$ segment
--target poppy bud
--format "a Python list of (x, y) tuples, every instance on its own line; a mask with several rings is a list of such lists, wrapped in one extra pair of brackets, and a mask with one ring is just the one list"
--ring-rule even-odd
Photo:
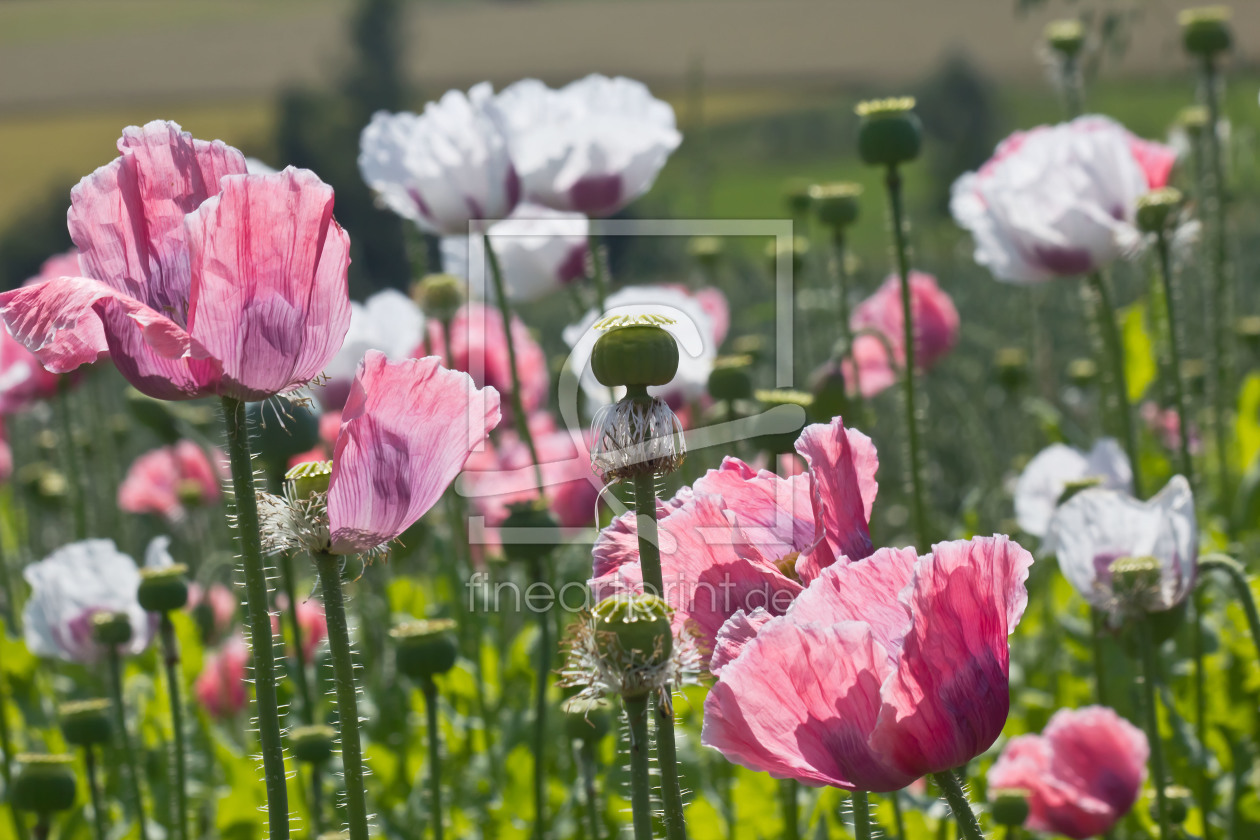
[(1085, 39), (1085, 32), (1082, 22), (1077, 19), (1066, 19), (1051, 22), (1046, 27), (1044, 33), (1046, 44), (1053, 50), (1066, 58), (1073, 58), (1077, 56), (1083, 47)]
[(1231, 9), (1225, 6), (1209, 6), (1183, 10), (1178, 18), (1182, 31), (1184, 48), (1191, 54), (1209, 58), (1229, 49), (1232, 43), (1232, 35), (1230, 27)]
[(91, 620), (93, 636), (99, 643), (112, 647), (124, 645), (130, 642), (133, 636), (133, 630), (129, 615), (124, 612), (100, 612), (93, 615)]
[(894, 166), (915, 160), (920, 154), (922, 142), (922, 124), (913, 111), (915, 100), (911, 96), (862, 102), (855, 108), (860, 120), (858, 135), (858, 149), (861, 159), (869, 165)]
[(287, 471), (285, 475), (286, 487), (289, 497), (295, 499), (307, 499), (318, 493), (326, 493), (329, 487), (332, 468), (332, 461), (311, 461), (298, 464)]
[[(786, 431), (762, 431), (770, 421), (759, 417), (758, 428), (757, 445), (766, 452), (775, 455), (792, 451), (796, 440), (800, 433), (800, 426)], [(804, 392), (784, 389), (776, 390), (757, 390), (754, 397), (767, 409), (788, 405), (800, 406), (808, 416), (813, 408), (813, 395)]]
[(158, 569), (147, 568), (140, 571), (141, 578), (137, 594), (141, 607), (150, 612), (168, 612), (181, 609), (188, 603), (187, 565), (176, 564)]
[(611, 730), (611, 705), (605, 700), (576, 696), (565, 700), (561, 707), (566, 716), (566, 733), (570, 739), (594, 744), (599, 742)]
[(334, 751), (336, 732), (332, 727), (325, 725), (313, 725), (295, 728), (288, 735), (289, 745), (294, 756), (298, 761), (311, 764), (321, 764), (330, 758)]
[(810, 187), (809, 182), (801, 178), (793, 178), (786, 183), (783, 190), (784, 203), (791, 216), (801, 218), (809, 211), (811, 202), (809, 191)]
[(999, 348), (995, 356), (995, 372), (997, 380), (1005, 389), (1013, 391), (1027, 383), (1029, 366), (1028, 356), (1024, 348), (1014, 347)]
[(712, 269), (720, 259), (724, 251), (723, 241), (720, 237), (710, 236), (696, 236), (689, 241), (687, 248), (689, 255), (705, 268)]
[(1137, 205), (1136, 218), (1139, 229), (1147, 233), (1161, 233), (1165, 231), (1180, 209), (1183, 203), (1183, 194), (1174, 187), (1164, 187), (1149, 192), (1138, 199)]
[(817, 184), (810, 188), (810, 196), (814, 212), (820, 223), (835, 231), (839, 232), (855, 223), (859, 216), (859, 199), (863, 191), (861, 184), (845, 182)]
[(102, 744), (109, 741), (112, 734), (111, 701), (107, 699), (91, 699), (64, 703), (57, 709), (62, 731), (67, 743), (75, 746), (86, 747)]
[(722, 401), (732, 401), (750, 399), (753, 393), (751, 370), (753, 359), (747, 355), (735, 355), (718, 357), (709, 376), (707, 389), (712, 399)]
[(660, 598), (654, 595), (618, 595), (603, 600), (593, 611), (596, 647), (601, 656), (625, 670), (656, 667), (668, 662), (673, 651), (673, 635), (671, 625), (672, 609)]
[(73, 757), (66, 755), (32, 754), (22, 754), (15, 757), (19, 766), (8, 797), (15, 808), (44, 815), (69, 809), (74, 804), (76, 792), (75, 776), (72, 767)]
[(596, 325), (596, 329), (607, 328), (595, 343), (591, 358), (591, 368), (597, 380), (605, 386), (656, 386), (668, 384), (676, 375), (679, 362), (679, 354), (676, 337), (655, 323), (633, 323), (623, 326), (616, 325), (620, 319), (609, 318)]
[[(1168, 820), (1175, 825), (1179, 825), (1185, 822), (1189, 813), (1193, 795), (1189, 789), (1180, 785), (1167, 785), (1164, 790)], [(1158, 819), (1157, 812), (1152, 814), (1154, 819)]]
[(1098, 369), (1096, 364), (1092, 359), (1084, 358), (1075, 358), (1068, 363), (1067, 374), (1070, 381), (1079, 388), (1086, 388), (1094, 385), (1098, 377)]
[(420, 280), (413, 289), (413, 299), (427, 317), (432, 318), (442, 323), (448, 322), (465, 302), (464, 282), (458, 277), (447, 274), (429, 274)]
[(453, 668), (457, 658), (458, 652), (453, 633), (455, 622), (449, 619), (434, 619), (409, 622), (392, 629), (391, 636), (395, 640), (397, 668), (400, 672), (416, 680), (427, 680), (437, 675), (445, 673)]
[(999, 791), (991, 803), (990, 808), (995, 823), (1002, 826), (1013, 827), (1019, 827), (1023, 825), (1030, 812), (1030, 808), (1028, 800), (1030, 794), (1027, 790), (1011, 788)]
[(529, 530), (528, 542), (505, 536), (503, 542), (503, 551), (508, 560), (516, 562), (526, 562), (540, 560), (548, 556), (560, 541), (559, 524), (548, 508), (539, 499), (524, 502), (508, 504), (508, 514), (501, 527), (505, 529), (518, 529)]

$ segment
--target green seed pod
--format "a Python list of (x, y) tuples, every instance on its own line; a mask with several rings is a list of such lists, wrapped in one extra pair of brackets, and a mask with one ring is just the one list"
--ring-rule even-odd
[(1009, 827), (1021, 827), (1030, 813), (1028, 799), (1030, 794), (1027, 790), (1019, 789), (1006, 789), (998, 792), (990, 804), (990, 808), (994, 821), (997, 825)]
[(413, 299), (427, 317), (434, 319), (441, 323), (445, 323), (453, 317), (465, 301), (465, 283), (461, 278), (448, 274), (429, 274), (416, 283), (412, 291)]
[[(801, 431), (801, 427), (796, 427), (785, 432), (765, 430), (761, 431), (771, 421), (759, 418), (756, 444), (764, 451), (772, 455), (793, 452), (795, 442)], [(768, 409), (786, 405), (796, 405), (804, 409), (807, 416), (813, 411), (813, 396), (808, 393), (784, 389), (778, 390), (759, 390), (754, 393), (755, 399)]]
[(93, 615), (91, 620), (93, 635), (96, 641), (104, 645), (115, 647), (128, 644), (132, 640), (133, 630), (129, 615), (124, 612), (101, 612)]
[(1067, 58), (1074, 58), (1080, 53), (1085, 41), (1085, 31), (1082, 22), (1077, 19), (1067, 19), (1050, 22), (1046, 27), (1044, 33), (1046, 44), (1054, 51)]
[(696, 236), (689, 241), (687, 248), (689, 255), (701, 265), (709, 269), (714, 268), (724, 253), (724, 243), (722, 238), (713, 236)]
[(784, 203), (790, 215), (796, 218), (802, 217), (809, 212), (811, 204), (810, 189), (810, 183), (802, 178), (792, 178), (784, 184), (783, 197)]
[(1180, 126), (1193, 137), (1198, 137), (1205, 131), (1210, 123), (1210, 113), (1206, 107), (1197, 105), (1187, 107), (1181, 110), (1176, 119), (1176, 124)]
[(916, 102), (911, 96), (862, 102), (855, 108), (860, 120), (858, 135), (858, 149), (861, 159), (869, 165), (894, 166), (915, 160), (920, 154), (922, 143), (922, 124), (913, 110)]
[(1067, 375), (1070, 381), (1079, 388), (1091, 387), (1096, 383), (1098, 376), (1098, 369), (1096, 364), (1092, 359), (1084, 358), (1078, 358), (1070, 361), (1067, 370)]
[(68, 743), (75, 746), (86, 747), (107, 743), (112, 738), (112, 704), (110, 700), (101, 698), (63, 703), (57, 710), (63, 735)]
[(801, 273), (810, 250), (809, 240), (800, 236), (793, 236), (789, 242), (780, 243), (778, 238), (771, 241), (766, 246), (765, 255), (769, 265), (769, 269), (772, 274), (777, 274), (778, 258), (781, 253), (788, 253), (790, 247), (790, 256), (793, 273), (797, 275)]
[(509, 504), (508, 515), (502, 523), (502, 529), (520, 529), (523, 533), (516, 535), (503, 535), (502, 546), (506, 559), (515, 562), (531, 562), (547, 558), (561, 540), (558, 523), (548, 508), (539, 500)]
[[(679, 352), (676, 340), (672, 334), (656, 324), (637, 323), (621, 326), (614, 324), (595, 342), (591, 359), (592, 370), (600, 383), (607, 386), (655, 386), (668, 384), (676, 375), (679, 362)], [(606, 319), (602, 325), (615, 319)]]
[(326, 493), (329, 487), (332, 469), (332, 461), (310, 461), (295, 465), (285, 473), (285, 479), (289, 496), (295, 499), (307, 499), (318, 493)]
[(813, 399), (809, 410), (810, 416), (820, 422), (829, 422), (837, 416), (843, 417), (848, 413), (849, 401), (847, 386), (841, 363), (835, 358), (821, 365), (812, 375), (810, 383)]
[(755, 363), (767, 360), (767, 342), (764, 336), (757, 334), (745, 334), (731, 340), (730, 344), (733, 354), (750, 356)]
[(593, 611), (596, 647), (601, 656), (614, 662), (623, 669), (658, 666), (668, 662), (673, 651), (673, 635), (671, 625), (672, 609), (660, 598), (654, 595), (618, 595), (606, 599), (598, 604)]
[(860, 184), (845, 182), (812, 185), (809, 193), (815, 215), (821, 224), (837, 232), (851, 226), (858, 220), (860, 208), (859, 201), (863, 189)]
[(18, 809), (45, 815), (72, 808), (76, 794), (76, 783), (72, 757), (67, 755), (31, 754), (22, 754), (15, 757), (19, 766), (9, 794), (10, 803)]
[(1176, 217), (1185, 201), (1180, 191), (1172, 187), (1164, 187), (1152, 191), (1140, 197), (1137, 202), (1136, 219), (1139, 229), (1147, 233), (1160, 233), (1165, 231)]
[(1207, 58), (1212, 57), (1229, 49), (1233, 43), (1230, 22), (1232, 15), (1231, 8), (1224, 6), (1208, 6), (1183, 10), (1179, 15), (1179, 23), (1182, 29), (1183, 44), (1187, 52)]
[(1207, 367), (1203, 359), (1187, 359), (1182, 362), (1181, 369), (1181, 376), (1189, 393), (1195, 396), (1204, 396), (1206, 385)]
[(448, 619), (434, 619), (409, 622), (394, 628), (390, 635), (395, 640), (396, 660), (398, 671), (416, 680), (425, 680), (453, 669), (458, 653), (454, 637), (455, 621)]
[(716, 359), (708, 380), (707, 390), (714, 400), (725, 401), (733, 401), (751, 398), (753, 391), (751, 373), (753, 358), (747, 355), (737, 355), (735, 356), (723, 356)]
[[(1187, 788), (1180, 785), (1167, 785), (1164, 790), (1166, 802), (1168, 806), (1167, 814), (1170, 822), (1176, 825), (1180, 825), (1186, 821), (1193, 799), (1193, 793)], [(1157, 813), (1153, 813), (1153, 819), (1158, 819)]]
[(1027, 353), (1023, 348), (1015, 347), (999, 348), (995, 356), (994, 367), (997, 380), (1007, 391), (1014, 391), (1026, 384), (1028, 378), (1029, 364)]
[(332, 727), (325, 725), (313, 725), (294, 728), (288, 735), (289, 745), (294, 756), (298, 761), (310, 764), (322, 764), (332, 756), (335, 746), (336, 732)]
[(588, 743), (599, 743), (611, 729), (611, 705), (607, 700), (601, 699), (595, 700), (577, 697), (571, 697), (561, 705), (566, 717), (566, 732), (570, 740), (576, 740)]
[(138, 589), (138, 601), (145, 610), (151, 612), (168, 612), (181, 609), (187, 604), (188, 598), (187, 566), (179, 563), (165, 568), (157, 569), (146, 568), (140, 571), (141, 580)]

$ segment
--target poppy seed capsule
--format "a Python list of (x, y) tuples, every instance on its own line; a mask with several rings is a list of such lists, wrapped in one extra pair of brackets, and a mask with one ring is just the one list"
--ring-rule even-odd
[(1067, 370), (1067, 376), (1072, 383), (1079, 388), (1091, 387), (1098, 379), (1098, 369), (1096, 364), (1093, 360), (1086, 358), (1078, 358), (1070, 361)]
[(838, 232), (854, 224), (859, 218), (859, 199), (863, 191), (861, 184), (845, 182), (812, 185), (809, 192), (814, 213), (820, 223)]
[(111, 703), (108, 699), (100, 698), (63, 703), (58, 710), (60, 725), (67, 744), (82, 747), (88, 747), (108, 742), (112, 736)]
[[(800, 426), (782, 432), (769, 430), (778, 420), (763, 417), (757, 418), (756, 428), (757, 432), (756, 442), (761, 449), (773, 455), (792, 452), (796, 441), (801, 431)], [(783, 389), (775, 390), (757, 390), (754, 397), (767, 409), (791, 405), (800, 406), (804, 411), (807, 418), (813, 410), (813, 395), (805, 392)]]
[(998, 382), (1005, 388), (1012, 391), (1017, 389), (1026, 383), (1028, 376), (1029, 361), (1027, 353), (1023, 348), (1015, 347), (1006, 347), (999, 349), (995, 355), (995, 371)]
[(1147, 233), (1161, 233), (1167, 229), (1171, 220), (1174, 219), (1183, 204), (1183, 194), (1174, 187), (1163, 187), (1147, 193), (1139, 198), (1137, 203), (1136, 218), (1139, 229)]
[(715, 400), (724, 401), (732, 401), (750, 399), (753, 393), (752, 377), (750, 372), (753, 362), (752, 357), (747, 355), (717, 357), (707, 383), (708, 394)]
[(566, 717), (566, 733), (570, 739), (590, 743), (598, 743), (611, 729), (610, 704), (605, 699), (592, 699), (576, 696), (568, 699), (561, 705)]
[(544, 559), (560, 541), (559, 524), (541, 499), (522, 502), (509, 504), (507, 516), (501, 525), (501, 529), (520, 529), (525, 532), (522, 536), (503, 535), (502, 543), (505, 557), (512, 562), (525, 562)]
[(858, 134), (858, 149), (861, 159), (868, 165), (894, 166), (915, 160), (920, 154), (922, 143), (922, 124), (914, 111), (915, 101), (911, 96), (861, 102), (855, 110), (860, 118)]
[(991, 803), (991, 811), (995, 823), (1002, 826), (1013, 827), (1021, 827), (1029, 816), (1030, 810), (1028, 799), (1030, 794), (1027, 790), (1011, 788), (999, 791)]
[(168, 612), (181, 609), (187, 604), (188, 598), (187, 567), (181, 563), (159, 569), (143, 568), (140, 572), (141, 578), (137, 593), (138, 601), (142, 608), (149, 612)]
[(290, 497), (294, 499), (306, 499), (318, 493), (326, 493), (329, 487), (332, 467), (332, 461), (311, 461), (297, 464), (285, 473), (286, 488)]
[(129, 615), (124, 612), (101, 612), (93, 615), (91, 619), (93, 637), (98, 642), (104, 645), (114, 647), (128, 644), (133, 639), (133, 630)]
[(1065, 19), (1051, 22), (1046, 26), (1045, 33), (1046, 44), (1053, 50), (1065, 57), (1072, 58), (1078, 55), (1084, 45), (1085, 35), (1082, 22), (1077, 19)]
[[(1177, 826), (1184, 823), (1188, 816), (1193, 794), (1188, 788), (1180, 785), (1167, 785), (1164, 790), (1169, 821)], [(1153, 818), (1158, 819), (1157, 812), (1153, 804)]]
[(688, 244), (687, 249), (690, 256), (703, 266), (712, 269), (720, 259), (724, 251), (723, 241), (720, 237), (710, 236), (698, 236), (691, 239)]
[(72, 767), (73, 757), (66, 755), (34, 754), (21, 754), (15, 757), (19, 768), (13, 780), (9, 796), (10, 804), (18, 809), (45, 815), (71, 808), (75, 802), (76, 788), (75, 776)]
[(395, 643), (397, 668), (400, 672), (416, 680), (426, 680), (449, 671), (454, 667), (458, 651), (453, 635), (455, 621), (448, 619), (434, 619), (409, 622), (394, 628), (390, 634)]
[(1200, 136), (1210, 123), (1210, 114), (1207, 107), (1196, 105), (1184, 108), (1179, 113), (1175, 122), (1194, 138)]
[(429, 274), (422, 278), (413, 289), (413, 298), (425, 315), (442, 323), (449, 321), (464, 303), (465, 297), (464, 282), (459, 278), (449, 274)]
[(1230, 27), (1231, 11), (1227, 6), (1209, 6), (1183, 10), (1178, 17), (1182, 32), (1184, 46), (1188, 53), (1209, 58), (1229, 49), (1232, 44), (1232, 35)]
[(679, 352), (675, 337), (660, 326), (644, 324), (633, 324), (612, 329), (600, 336), (593, 349), (591, 360), (592, 371), (599, 382), (607, 387), (626, 386), (656, 386), (668, 384), (676, 375), (679, 363)]
[(310, 764), (320, 764), (329, 759), (334, 752), (336, 732), (332, 727), (325, 725), (313, 725), (295, 728), (288, 735), (289, 745), (294, 756), (298, 761)]
[(662, 599), (654, 595), (616, 595), (602, 601), (594, 609), (596, 647), (601, 656), (627, 668), (660, 666), (668, 662), (673, 651), (673, 637), (671, 624), (672, 610)]

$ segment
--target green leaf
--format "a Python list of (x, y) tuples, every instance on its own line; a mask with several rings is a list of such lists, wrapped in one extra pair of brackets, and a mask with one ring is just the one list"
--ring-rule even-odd
[(1245, 470), (1255, 463), (1260, 451), (1260, 373), (1253, 372), (1246, 377), (1240, 390), (1236, 426), (1236, 433), (1240, 466)]
[(1121, 311), (1122, 340), (1124, 345), (1126, 374), (1129, 400), (1136, 401), (1140, 399), (1157, 377), (1158, 369), (1156, 357), (1156, 350), (1148, 325), (1148, 312), (1145, 304), (1139, 301)]

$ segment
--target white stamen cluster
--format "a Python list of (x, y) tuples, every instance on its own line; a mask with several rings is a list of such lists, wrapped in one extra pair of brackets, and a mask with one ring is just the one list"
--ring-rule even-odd
[(592, 421), (593, 441), (590, 449), (592, 469), (608, 483), (645, 473), (666, 474), (678, 468), (685, 458), (686, 448), (682, 425), (668, 404), (656, 397), (645, 399), (631, 397), (601, 408)]
[(330, 545), (330, 531), (327, 507), (327, 493), (318, 492), (299, 498), (292, 491), (292, 485), (286, 481), (285, 496), (279, 496), (265, 492), (258, 493), (259, 526), (263, 550), (270, 554), (296, 550), (312, 553), (327, 551)]
[(571, 627), (566, 641), (567, 653), (558, 686), (582, 688), (574, 697), (593, 701), (613, 695), (638, 696), (655, 692), (661, 705), (668, 712), (672, 711), (671, 689), (682, 685), (696, 684), (706, 660), (696, 640), (689, 633), (675, 634), (670, 655), (661, 662), (660, 649), (652, 656), (642, 656), (633, 651), (615, 656), (606, 655), (607, 647), (602, 651), (596, 639), (600, 631), (595, 616), (588, 611), (581, 614)]

